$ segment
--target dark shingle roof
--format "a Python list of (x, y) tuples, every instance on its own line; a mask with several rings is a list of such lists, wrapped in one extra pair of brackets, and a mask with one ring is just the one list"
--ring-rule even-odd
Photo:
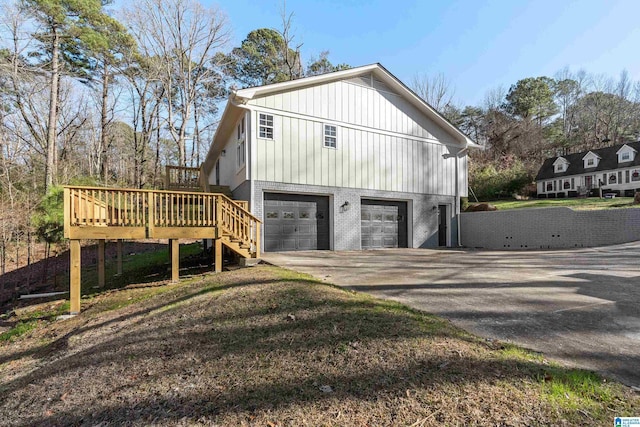
[[(555, 157), (546, 159), (537, 174), (536, 181), (553, 178), (583, 174), (589, 172), (593, 172), (611, 170), (636, 166), (640, 166), (640, 141), (629, 143), (603, 148), (585, 151), (578, 153)], [(625, 144), (639, 152), (634, 156), (634, 160), (629, 162), (618, 163), (617, 151)], [(589, 151), (601, 157), (597, 167), (584, 168), (584, 163), (582, 159)], [(554, 172), (554, 163), (559, 157), (562, 157), (569, 162), (568, 168), (565, 172), (557, 173)]]

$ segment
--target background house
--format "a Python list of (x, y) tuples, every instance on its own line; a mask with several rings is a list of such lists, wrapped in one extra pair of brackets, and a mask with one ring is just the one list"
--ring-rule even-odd
[(202, 169), (210, 186), (228, 186), (236, 199), (249, 201), (249, 210), (263, 221), (263, 250), (270, 251), (321, 249), (343, 250), (391, 247), (428, 247), (457, 245), (459, 198), (467, 195), (467, 147), (476, 145), (378, 63), (367, 66), (275, 84), (233, 91), (230, 97)]
[(574, 197), (580, 195), (592, 194), (592, 191), (601, 188), (606, 192), (611, 192), (620, 195), (633, 196), (635, 191), (640, 191), (640, 157), (637, 153), (640, 149), (640, 142), (634, 142), (546, 159), (536, 177), (538, 197), (546, 198), (565, 197)]

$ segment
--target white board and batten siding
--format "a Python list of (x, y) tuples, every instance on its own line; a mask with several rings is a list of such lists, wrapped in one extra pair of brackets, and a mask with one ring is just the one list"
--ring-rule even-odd
[[(274, 140), (257, 138), (254, 148), (255, 152), (252, 179), (300, 184), (345, 187), (426, 194), (455, 195), (455, 157), (444, 159), (443, 155), (457, 152), (460, 148), (454, 137), (421, 113), (405, 99), (387, 89), (382, 83), (367, 77), (333, 82), (270, 95), (251, 100), (250, 104), (256, 112), (252, 114), (251, 127), (257, 130), (260, 111), (274, 116)], [(336, 149), (324, 147), (324, 123), (338, 126), (337, 145)], [(466, 156), (459, 157), (459, 196), (467, 196)]]

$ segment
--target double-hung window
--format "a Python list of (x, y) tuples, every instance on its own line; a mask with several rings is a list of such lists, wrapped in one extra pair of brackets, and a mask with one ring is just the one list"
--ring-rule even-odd
[(259, 115), (259, 137), (267, 139), (273, 139), (274, 133), (274, 119), (272, 115), (261, 113)]
[(324, 124), (324, 146), (331, 148), (337, 148), (337, 125)]
[(245, 164), (246, 160), (246, 151), (245, 146), (246, 148), (245, 140), (246, 142), (245, 133), (245, 118), (243, 117), (241, 121), (237, 127), (237, 144), (236, 148), (237, 152), (236, 153), (237, 165), (236, 165), (238, 169), (242, 168)]

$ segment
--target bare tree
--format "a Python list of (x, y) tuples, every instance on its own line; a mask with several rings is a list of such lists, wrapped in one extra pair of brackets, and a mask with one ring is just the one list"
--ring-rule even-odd
[(437, 111), (442, 112), (448, 107), (453, 105), (453, 99), (455, 91), (450, 83), (442, 72), (434, 76), (430, 76), (425, 73), (414, 75), (410, 82), (410, 86), (413, 91), (430, 105)]
[(286, 1), (283, 1), (280, 12), (281, 24), (282, 25), (281, 29), (277, 30), (281, 37), (282, 37), (283, 43), (281, 47), (282, 51), (281, 53), (286, 71), (289, 81), (303, 77), (304, 71), (301, 62), (300, 48), (302, 47), (302, 43), (294, 46), (296, 36), (292, 26), (294, 14), (293, 12), (287, 14), (286, 5)]
[(215, 61), (215, 54), (226, 45), (229, 39), (229, 33), (226, 17), (219, 9), (205, 8), (195, 0), (144, 0), (130, 7), (125, 16), (128, 24), (137, 40), (143, 54), (161, 61), (161, 73), (160, 78), (164, 88), (166, 115), (166, 127), (178, 148), (179, 165), (186, 166), (186, 144), (188, 129), (194, 125), (193, 120), (194, 103), (200, 94), (199, 90), (203, 82), (219, 80), (219, 76), (211, 63)]

